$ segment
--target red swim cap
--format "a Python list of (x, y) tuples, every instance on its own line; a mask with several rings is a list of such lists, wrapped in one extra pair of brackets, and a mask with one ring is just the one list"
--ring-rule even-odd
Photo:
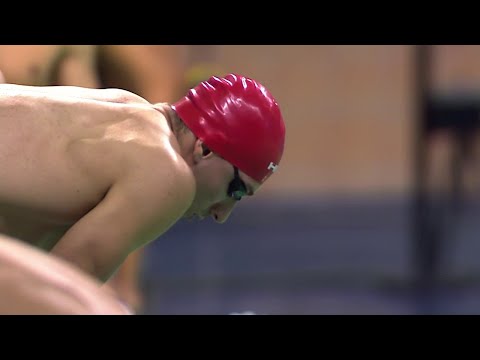
[(187, 95), (171, 106), (192, 132), (200, 139), (213, 151), (257, 181), (263, 183), (276, 169), (283, 155), (285, 136), (285, 125), (278, 104), (270, 93), (264, 86), (252, 79), (234, 74), (230, 74), (223, 78), (214, 76), (192, 88)]

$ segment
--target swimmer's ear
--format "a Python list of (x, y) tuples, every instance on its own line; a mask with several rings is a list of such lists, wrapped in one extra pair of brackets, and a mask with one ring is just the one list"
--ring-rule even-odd
[(213, 152), (204, 144), (202, 140), (198, 139), (195, 141), (194, 150), (194, 160), (197, 164), (200, 160), (209, 158), (209, 157), (213, 156)]

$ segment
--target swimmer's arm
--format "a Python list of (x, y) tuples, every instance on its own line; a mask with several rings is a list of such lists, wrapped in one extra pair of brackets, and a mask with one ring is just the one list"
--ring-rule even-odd
[(66, 48), (66, 54), (62, 59), (58, 69), (58, 81), (59, 85), (69, 85), (86, 87), (91, 88), (96, 88), (100, 87), (100, 81), (96, 70), (97, 48), (95, 45), (68, 45)]
[(0, 314), (98, 314), (132, 314), (116, 299), (115, 294), (111, 294), (98, 283), (70, 265), (51, 256), (44, 252), (21, 241), (0, 234)]
[(147, 100), (127, 90), (113, 88), (101, 89), (94, 89), (76, 86), (32, 86), (12, 84), (4, 84), (0, 83), (0, 95), (3, 90), (10, 91), (32, 92), (64, 96), (75, 97), (85, 99), (118, 103), (150, 104)]
[[(163, 187), (154, 176), (156, 183), (146, 184), (145, 179), (133, 179), (114, 185), (109, 191), (104, 200), (72, 227), (60, 240), (51, 252), (75, 264), (101, 281), (106, 282), (131, 252), (155, 239), (162, 234), (176, 222), (184, 213), (192, 201), (193, 191), (187, 191), (180, 184), (176, 184), (174, 189)], [(175, 180), (166, 178), (164, 183), (171, 187)], [(152, 178), (147, 174), (141, 174), (147, 178)]]

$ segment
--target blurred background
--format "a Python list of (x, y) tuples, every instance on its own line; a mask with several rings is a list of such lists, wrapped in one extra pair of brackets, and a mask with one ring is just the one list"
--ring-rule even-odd
[[(143, 287), (148, 295), (147, 313), (221, 314), (248, 311), (263, 314), (383, 314), (480, 313), (480, 290), (478, 257), (480, 253), (475, 196), (477, 174), (474, 161), (458, 166), (466, 157), (455, 157), (459, 144), (456, 129), (464, 126), (463, 118), (454, 113), (439, 127), (428, 126), (434, 120), (429, 105), (443, 94), (454, 97), (458, 94), (472, 97), (480, 86), (480, 46), (265, 46), (190, 46), (187, 52), (187, 68), (204, 66), (220, 73), (237, 72), (256, 78), (269, 88), (282, 107), (287, 129), (286, 149), (279, 170), (254, 198), (241, 203), (226, 224), (219, 226), (212, 221), (179, 223), (168, 234), (149, 246), (143, 269)], [(467, 196), (461, 197), (461, 209), (455, 212), (455, 180), (463, 174), (460, 187)], [(476, 111), (468, 133), (473, 135), (480, 112)]]
[[(278, 170), (252, 199), (241, 201), (227, 223), (181, 221), (160, 238), (144, 248), (136, 264), (138, 285), (142, 298), (141, 314), (225, 314), (251, 312), (258, 314), (461, 314), (480, 313), (480, 256), (478, 183), (480, 179), (477, 138), (480, 113), (480, 45), (415, 46), (411, 45), (183, 45), (175, 46), (153, 45), (95, 45), (93, 65), (97, 76), (97, 87), (123, 87), (156, 102), (173, 102), (189, 88), (210, 76), (236, 72), (256, 79), (269, 89), (281, 106), (287, 129), (285, 152)], [(9, 82), (22, 82), (10, 76), (0, 48), (0, 68)]]

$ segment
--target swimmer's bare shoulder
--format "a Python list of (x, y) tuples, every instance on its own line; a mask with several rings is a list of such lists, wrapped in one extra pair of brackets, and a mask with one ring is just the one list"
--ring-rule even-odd
[[(64, 234), (51, 251), (76, 265), (88, 273), (105, 282), (131, 252), (161, 235), (181, 217), (191, 204), (195, 193), (195, 180), (190, 169), (178, 152), (173, 135), (167, 133), (165, 113), (137, 95), (118, 89), (89, 89), (73, 87), (33, 87), (13, 85), (0, 85), (0, 92), (17, 93), (29, 101), (34, 100), (46, 104), (52, 104), (49, 111), (63, 115), (63, 110), (57, 112), (53, 109), (68, 109), (69, 116), (90, 114), (92, 119), (107, 116), (115, 120), (115, 129), (108, 134), (120, 141), (103, 141), (101, 149), (102, 159), (107, 157), (111, 160), (105, 166), (118, 170), (103, 196), (93, 208), (85, 214)], [(99, 149), (86, 146), (75, 154), (86, 154), (84, 163), (99, 163), (95, 159), (100, 154)], [(38, 94), (52, 94), (44, 97)]]
[[(190, 168), (178, 152), (178, 143), (175, 147), (176, 141), (168, 131), (164, 115), (151, 106), (135, 112), (135, 126), (141, 134), (135, 136), (136, 141), (130, 141), (111, 150), (113, 163), (119, 164), (118, 159), (122, 158), (120, 174), (115, 180), (102, 201), (68, 230), (51, 251), (56, 254), (74, 263), (102, 281), (106, 281), (131, 252), (157, 238), (169, 229), (174, 223), (180, 219), (191, 204), (195, 193), (195, 181)], [(165, 132), (162, 136), (162, 126)], [(152, 132), (160, 135), (151, 135)], [(129, 126), (127, 131), (132, 131)]]
[(101, 283), (78, 270), (73, 266), (62, 260), (7, 236), (0, 235), (0, 294), (0, 314), (16, 314), (21, 315), (25, 314), (38, 315), (58, 314), (71, 315), (121, 315), (132, 314), (112, 294), (102, 288)]

